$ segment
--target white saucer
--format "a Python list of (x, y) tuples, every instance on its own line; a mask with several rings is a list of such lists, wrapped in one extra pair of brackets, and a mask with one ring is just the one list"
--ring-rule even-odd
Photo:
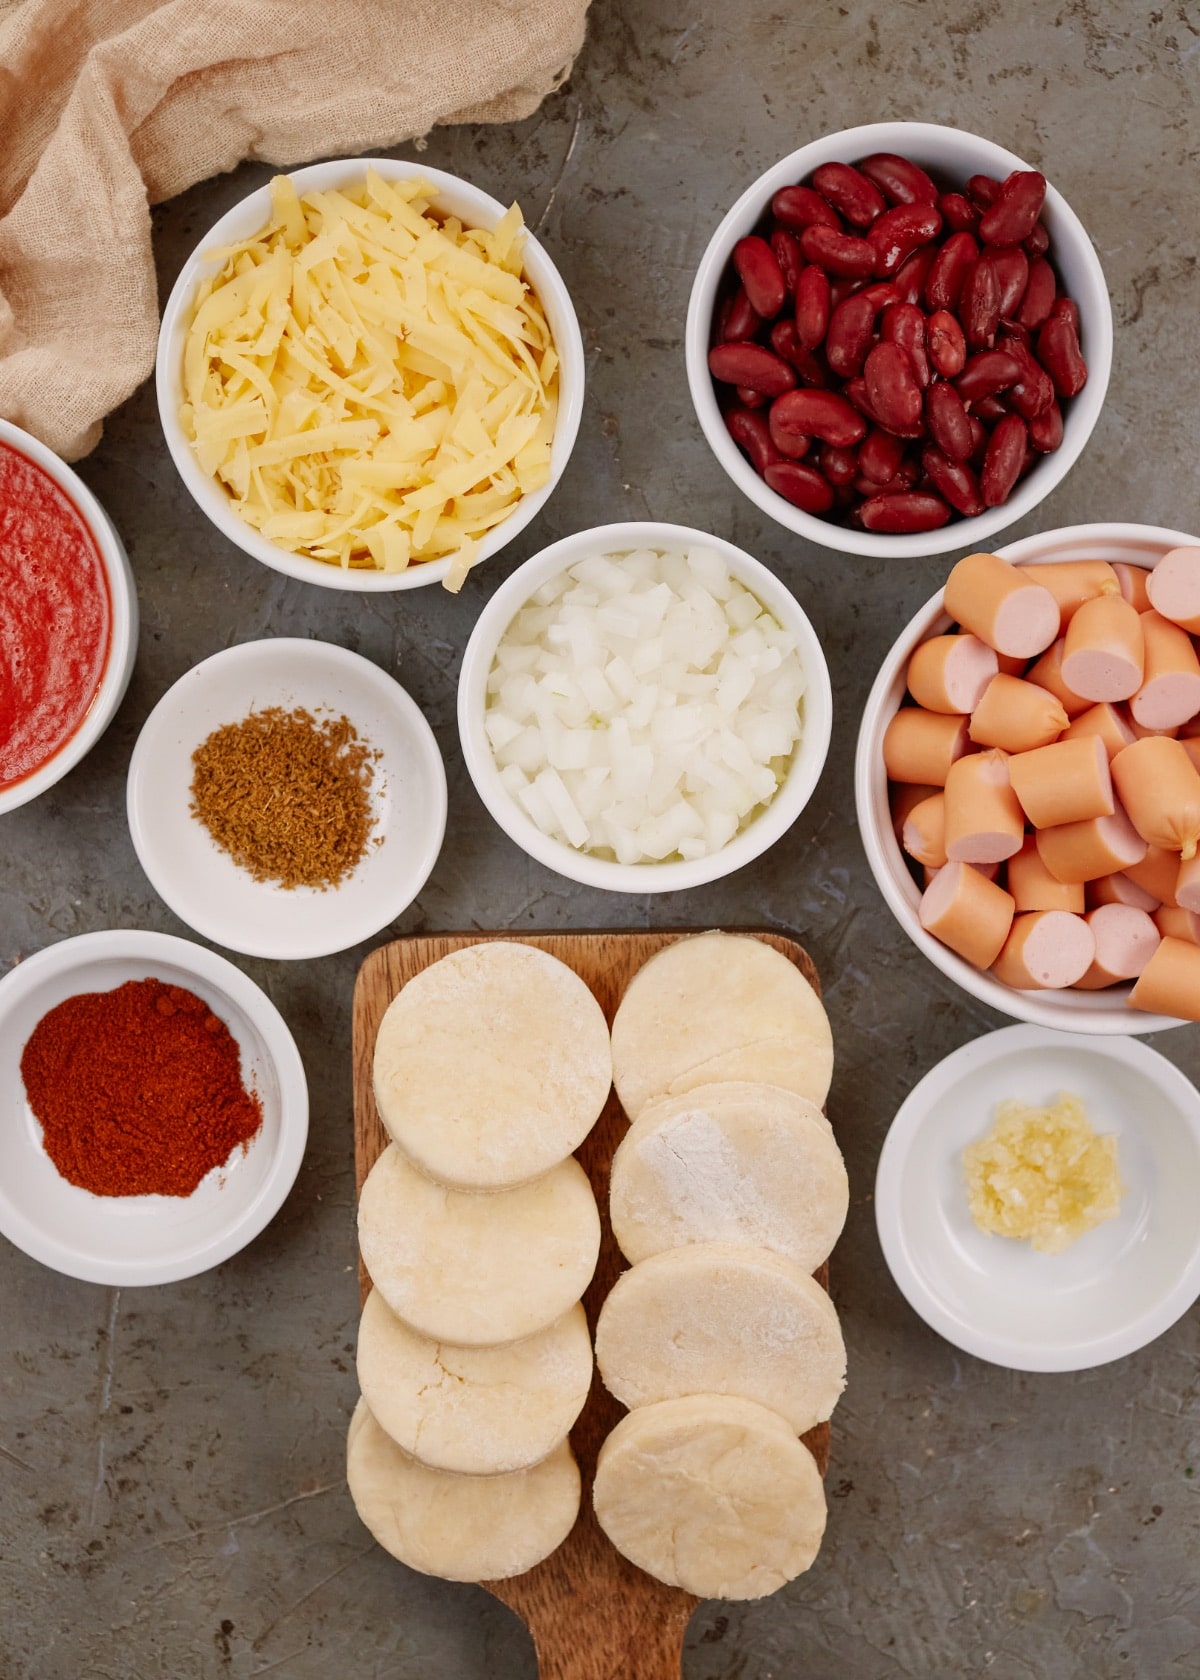
[[(915, 1311), (945, 1338), (971, 1354), (1013, 1369), (1048, 1372), (1089, 1368), (1128, 1355), (1164, 1332), (1200, 1297), (1200, 1092), (1165, 1058), (1134, 1038), (1094, 1039), (1022, 1024), (993, 1032), (953, 1052), (922, 1079), (899, 1109), (884, 1144), (876, 1178), (876, 1219), (885, 1258), (897, 1284)], [(997, 1103), (1014, 1097), (1033, 1103), (1053, 1100), (1061, 1090), (1080, 1096), (1096, 1131), (1117, 1133), (1119, 1170), (1125, 1188), (1118, 1217), (1085, 1234), (1061, 1255), (1039, 1254), (1026, 1243), (981, 1232), (969, 1216), (961, 1151), (991, 1128)]]

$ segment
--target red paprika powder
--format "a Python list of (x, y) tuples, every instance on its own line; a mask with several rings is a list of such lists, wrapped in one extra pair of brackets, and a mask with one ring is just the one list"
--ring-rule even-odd
[(23, 1049), (21, 1071), (30, 1105), (43, 1130), (43, 1145), (62, 1177), (100, 1196), (190, 1195), (209, 1171), (224, 1164), (237, 1146), (247, 1144), (262, 1126), (261, 1100), (243, 1085), (239, 1047), (225, 1023), (199, 997), (184, 988), (149, 978), (125, 983), (111, 991), (80, 994), (65, 1000), (42, 1017)]

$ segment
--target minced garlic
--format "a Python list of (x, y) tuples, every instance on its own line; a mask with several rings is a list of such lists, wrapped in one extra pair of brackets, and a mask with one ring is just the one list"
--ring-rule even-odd
[(982, 1138), (965, 1149), (963, 1157), (970, 1212), (977, 1226), (984, 1232), (1028, 1240), (1039, 1253), (1060, 1253), (1088, 1230), (1118, 1215), (1122, 1188), (1118, 1172), (1116, 1135), (1095, 1133), (1080, 1098), (1061, 1092), (1055, 1104), (1038, 1108), (1013, 1099), (998, 1105), (994, 1127)]

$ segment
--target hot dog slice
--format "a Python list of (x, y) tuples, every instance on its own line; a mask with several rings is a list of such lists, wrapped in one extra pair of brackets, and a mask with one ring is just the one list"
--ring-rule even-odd
[(1127, 871), (1145, 855), (1146, 843), (1137, 832), (1119, 805), (1113, 815), (1039, 830), (1036, 836), (1039, 853), (1048, 870), (1056, 879), (1066, 882), (1086, 882), (1112, 873)]
[(1009, 762), (1009, 771), (1014, 791), (1029, 821), (1038, 829), (1113, 815), (1115, 803), (1107, 753), (1099, 736), (1085, 736), (1014, 755)]
[(1009, 756), (996, 749), (959, 758), (950, 768), (946, 781), (944, 801), (946, 854), (949, 859), (970, 863), (1001, 862), (1020, 850), (1024, 833), (1024, 816), (1009, 780)]
[(1135, 828), (1149, 843), (1179, 852), (1185, 861), (1195, 855), (1200, 837), (1200, 775), (1181, 743), (1167, 737), (1146, 737), (1125, 748), (1112, 762), (1111, 771), (1120, 798)]
[(1200, 738), (1194, 737), (1179, 738), (1180, 744), (1187, 753), (1192, 763), (1200, 771)]
[(1200, 634), (1200, 547), (1189, 546), (1174, 549), (1163, 555), (1148, 577), (1146, 586), (1150, 605), (1162, 616), (1194, 634)]
[(1103, 741), (1109, 761), (1136, 738), (1130, 726), (1111, 703), (1101, 702), (1080, 713), (1064, 731), (1063, 738), (1068, 740), (1094, 734)]
[(1151, 610), (1140, 615), (1144, 640), (1144, 674), (1142, 686), (1130, 701), (1129, 708), (1135, 724), (1151, 730), (1176, 729), (1191, 719), (1200, 709), (1200, 664), (1190, 634)]
[(1144, 640), (1141, 616), (1119, 594), (1093, 598), (1080, 606), (1067, 629), (1061, 669), (1063, 683), (1073, 692), (1093, 702), (1128, 700), (1142, 685), (1144, 670)]
[(1181, 861), (1175, 887), (1175, 899), (1179, 906), (1191, 912), (1200, 913), (1200, 854), (1189, 860)]
[(1177, 903), (1174, 894), (1181, 861), (1179, 853), (1156, 846), (1149, 845), (1143, 858), (1125, 869), (1125, 873), (1139, 886), (1154, 897), (1161, 904), (1173, 907)]
[(919, 918), (924, 928), (958, 954), (981, 969), (990, 968), (1007, 937), (1014, 916), (1014, 901), (1007, 892), (970, 865), (953, 860), (939, 870), (920, 901)]
[(1099, 878), (1087, 884), (1086, 892), (1089, 909), (1109, 904), (1119, 904), (1151, 913), (1159, 907), (1161, 901), (1138, 884), (1127, 874), (1118, 873)]
[(1058, 910), (1081, 915), (1085, 907), (1085, 887), (1080, 883), (1062, 883), (1050, 874), (1041, 859), (1034, 834), (1026, 834), (1020, 851), (1008, 860), (1007, 887), (1013, 898), (1018, 912)]
[(1059, 911), (1040, 911), (1015, 916), (1009, 936), (993, 967), (993, 973), (1004, 983), (1017, 989), (1059, 989), (1074, 985), (1087, 971), (1095, 957), (1095, 938), (1083, 917)]
[(934, 713), (919, 708), (903, 707), (895, 714), (885, 732), (882, 751), (889, 780), (943, 787), (951, 764), (964, 754), (968, 747), (968, 718)]
[(933, 869), (939, 868), (947, 862), (945, 842), (945, 796), (941, 791), (937, 791), (912, 808), (903, 825), (901, 843), (905, 851), (917, 861)]
[(997, 654), (975, 635), (965, 634), (933, 637), (919, 646), (910, 659), (907, 674), (908, 690), (918, 705), (936, 713), (961, 714), (972, 712), (998, 668)]
[(1089, 911), (1086, 919), (1095, 939), (1095, 957), (1088, 971), (1077, 983), (1081, 989), (1095, 989), (1136, 978), (1142, 971), (1162, 938), (1149, 914), (1142, 910), (1120, 904), (1108, 904)]
[(1014, 676), (1024, 676), (1028, 660), (1022, 657), (1001, 654), (997, 654), (998, 670), (1004, 674)]
[(1147, 580), (1150, 574), (1145, 568), (1121, 562), (1114, 562), (1112, 568), (1118, 582), (1122, 596), (1140, 613), (1150, 609), (1150, 601), (1147, 589)]
[(1068, 686), (1062, 676), (1062, 661), (1065, 645), (1065, 639), (1060, 637), (1026, 673), (1027, 680), (1045, 689), (1057, 698), (1069, 717), (1073, 718), (1088, 709), (1092, 702), (1074, 693)]
[(1200, 916), (1180, 906), (1159, 906), (1153, 914), (1153, 919), (1161, 937), (1172, 937), (1196, 944), (1200, 944)]
[(1000, 654), (1029, 659), (1044, 650), (1059, 634), (1060, 616), (1057, 601), (1043, 585), (1026, 581), (1021, 570), (995, 555), (977, 552), (960, 560), (950, 572), (944, 591), (944, 606), (949, 616)]
[(1075, 613), (1084, 601), (1103, 595), (1118, 595), (1122, 593), (1115, 571), (1109, 563), (1097, 559), (1049, 564), (1032, 564), (1022, 568), (1023, 574), (1031, 581), (1039, 583), (1053, 595), (1060, 609), (1060, 627), (1064, 632)]
[(1068, 716), (1060, 701), (1051, 693), (1031, 682), (1003, 674), (992, 677), (971, 715), (969, 730), (970, 739), (978, 745), (1001, 748), (1010, 753), (1018, 753), (1052, 743), (1068, 726)]
[(939, 789), (929, 784), (896, 783), (889, 786), (890, 809), (897, 838), (901, 840), (903, 825), (912, 810)]
[(1200, 1020), (1200, 947), (1169, 936), (1164, 937), (1139, 977), (1128, 999), (1129, 1007), (1192, 1021)]

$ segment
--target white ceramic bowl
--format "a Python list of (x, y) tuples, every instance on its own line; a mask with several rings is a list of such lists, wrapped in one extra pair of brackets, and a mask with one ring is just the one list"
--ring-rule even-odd
[[(181, 477), (202, 511), (234, 544), (265, 564), (292, 577), (326, 587), (362, 592), (389, 592), (442, 582), (450, 569), (450, 558), (429, 562), (392, 575), (371, 569), (344, 569), (282, 548), (257, 532), (237, 515), (223, 486), (203, 471), (178, 419), (182, 398), (182, 357), (193, 297), (200, 282), (220, 266), (207, 255), (215, 248), (249, 238), (270, 219), (269, 186), (262, 187), (240, 202), (212, 227), (184, 265), (166, 303), (158, 342), (156, 386), (160, 419), (168, 447)], [(511, 513), (485, 536), (480, 545), (479, 561), (491, 557), (522, 531), (550, 497), (570, 458), (581, 419), (586, 367), (578, 320), (566, 286), (544, 247), (527, 231), (524, 248), (524, 273), (543, 305), (559, 356), (559, 403), (548, 483), (520, 500)], [(507, 208), (467, 181), (416, 162), (376, 157), (330, 161), (289, 172), (299, 194), (360, 183), (369, 167), (388, 180), (424, 179), (435, 188), (434, 207), (472, 226), (490, 227), (498, 223)]]
[[(119, 1287), (168, 1283), (208, 1270), (245, 1247), (276, 1215), (298, 1174), (308, 1134), (308, 1098), (304, 1071), (294, 1040), (278, 1011), (262, 991), (227, 960), (186, 940), (141, 930), (113, 930), (67, 939), (30, 957), (0, 980), (0, 1149), (6, 1166), (0, 1181), (0, 1232), (34, 1259), (74, 1278)], [(208, 1174), (190, 1197), (98, 1197), (62, 1179), (41, 1145), (41, 1130), (28, 1105), (20, 1072), (21, 1052), (35, 1026), (48, 1011), (77, 993), (110, 990), (126, 982), (151, 977), (187, 988), (205, 1000), (229, 1028), (241, 1051), (243, 1078), (258, 1091), (264, 1123), (246, 1151), (236, 1150), (227, 1163)]]
[[(194, 666), (164, 695), (144, 725), (130, 763), (127, 798), (129, 824), (137, 855), (154, 889), (184, 922), (209, 939), (245, 954), (292, 960), (328, 955), (371, 937), (404, 910), (423, 886), (439, 854), (445, 830), (447, 795), (444, 767), (433, 733), (416, 704), (399, 684), (373, 663), (343, 648), (318, 641), (280, 638), (235, 645)], [(275, 706), (344, 715), (379, 753), (369, 794), (375, 823), (366, 856), (337, 888), (322, 890), (257, 881), (213, 841), (204, 825), (189, 813), (193, 751), (220, 725), (240, 721), (248, 712)]]
[(831, 161), (855, 162), (880, 150), (907, 156), (947, 183), (961, 188), (971, 174), (984, 173), (1000, 178), (1032, 166), (988, 139), (947, 126), (915, 122), (889, 122), (866, 125), (825, 136), (789, 154), (749, 186), (720, 223), (701, 259), (690, 297), (685, 338), (688, 379), (695, 411), (711, 448), (729, 476), (754, 503), (784, 527), (823, 546), (850, 553), (899, 558), (987, 546), (985, 539), (1028, 513), (1063, 479), (1085, 446), (1102, 408), (1112, 360), (1112, 315), (1106, 284), (1097, 254), (1081, 222), (1052, 184), (1047, 187), (1043, 218), (1051, 239), (1050, 254), (1068, 292), (1079, 303), (1082, 345), (1090, 373), (1084, 390), (1066, 406), (1061, 448), (1041, 459), (1019, 483), (1006, 503), (973, 519), (955, 518), (940, 530), (906, 535), (890, 535), (857, 530), (803, 512), (768, 487), (730, 437), (720, 413), (707, 360), (715, 300), (735, 242), (754, 230), (777, 189), (805, 181), (816, 167)]
[[(1021, 1025), (991, 1033), (953, 1052), (920, 1081), (895, 1115), (881, 1154), (874, 1193), (877, 1223), (884, 1256), (898, 1286), (916, 1312), (946, 1339), (973, 1355), (1013, 1369), (1046, 1372), (1085, 1369), (1131, 1354), (1170, 1328), (1200, 1296), (1200, 1226), (1194, 1214), (1200, 1195), (1200, 1093), (1170, 1062), (1135, 1039), (1114, 1037), (1102, 1042)], [(1124, 1189), (1118, 1217), (1088, 1232), (1060, 1255), (1039, 1254), (1027, 1243), (982, 1233), (969, 1215), (961, 1157), (964, 1147), (989, 1131), (997, 1104), (1013, 1097), (1035, 1104), (1052, 1101), (1064, 1090), (1081, 1098), (1095, 1131), (1118, 1134), (1118, 1168)]]
[[(892, 827), (882, 749), (884, 732), (904, 697), (907, 663), (917, 644), (950, 628), (940, 591), (918, 611), (887, 654), (865, 704), (856, 753), (855, 792), (859, 828), (870, 868), (890, 909), (911, 939), (939, 969), (977, 999), (1013, 1017), (1045, 1027), (1092, 1033), (1150, 1033), (1181, 1024), (1174, 1018), (1131, 1010), (1124, 1005), (1130, 987), (1115, 987), (1100, 991), (1017, 991), (965, 961), (922, 928), (916, 912), (921, 895)], [(1105, 523), (1070, 527), (1041, 533), (995, 550), (1013, 564), (1049, 563), (1091, 558), (1151, 567), (1172, 547), (1196, 544), (1197, 538), (1163, 528), (1131, 524)]]
[(20, 452), (51, 477), (79, 512), (98, 546), (108, 583), (111, 609), (111, 634), (108, 658), (96, 697), (77, 730), (51, 758), (27, 777), (0, 792), (0, 816), (27, 803), (64, 777), (85, 755), (105, 731), (124, 697), (133, 669), (138, 639), (138, 606), (133, 576), (123, 543), (100, 503), (78, 475), (38, 439), (7, 421), (0, 419), (0, 442)]
[[(776, 575), (744, 551), (721, 538), (691, 528), (649, 521), (616, 523), (579, 532), (559, 541), (527, 560), (493, 594), (480, 615), (464, 653), (458, 691), (458, 724), (465, 762), (479, 796), (500, 827), (530, 856), (571, 880), (617, 892), (656, 893), (694, 888), (733, 873), (768, 849), (797, 819), (814, 792), (828, 753), (832, 721), (832, 698), (828, 669), (819, 640), (802, 607)], [(542, 833), (503, 786), (484, 728), (487, 680), (498, 645), (516, 613), (543, 583), (591, 554), (631, 552), (641, 547), (680, 550), (700, 545), (716, 550), (734, 575), (794, 635), (807, 680), (803, 735), (784, 781), (768, 807), (721, 849), (703, 858), (627, 865), (585, 853)]]

